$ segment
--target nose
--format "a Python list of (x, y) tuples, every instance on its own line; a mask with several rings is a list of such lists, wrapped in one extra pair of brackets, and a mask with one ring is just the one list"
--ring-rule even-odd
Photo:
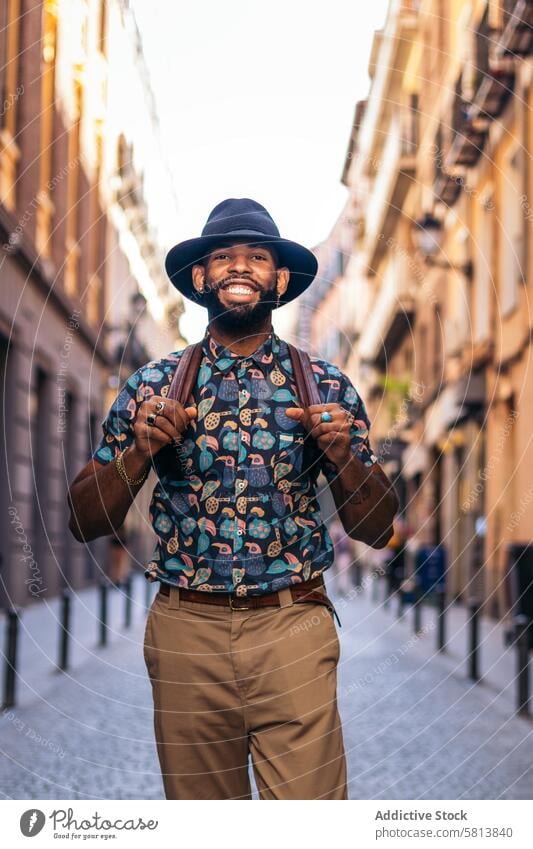
[(249, 260), (246, 254), (242, 253), (235, 254), (229, 265), (228, 271), (235, 274), (239, 275), (250, 272), (251, 268)]

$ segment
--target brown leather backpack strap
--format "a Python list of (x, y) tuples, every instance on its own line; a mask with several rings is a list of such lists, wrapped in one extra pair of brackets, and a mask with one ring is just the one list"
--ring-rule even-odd
[(287, 342), (293, 368), (299, 401), (305, 407), (314, 404), (321, 404), (322, 401), (314, 375), (310, 358), (306, 351), (297, 348), (291, 344)]
[[(302, 406), (306, 407), (312, 404), (322, 404), (322, 399), (314, 375), (310, 358), (307, 352), (297, 348), (289, 343), (287, 343), (291, 359), (295, 380), (298, 399)], [(315, 484), (318, 477), (323, 455), (313, 439), (306, 439), (304, 445), (304, 453), (302, 462), (303, 468), (308, 469)]]
[(185, 407), (194, 387), (201, 362), (203, 353), (202, 348), (202, 342), (198, 342), (186, 347), (181, 355), (173, 377), (167, 398), (176, 400)]

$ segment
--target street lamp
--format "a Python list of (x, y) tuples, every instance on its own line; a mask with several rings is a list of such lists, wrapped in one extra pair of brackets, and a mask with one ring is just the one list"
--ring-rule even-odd
[(419, 250), (428, 266), (436, 267), (460, 272), (470, 279), (473, 277), (473, 265), (471, 260), (459, 265), (450, 262), (441, 256), (444, 233), (442, 222), (435, 217), (430, 213), (426, 212), (421, 218), (415, 221), (415, 241)]

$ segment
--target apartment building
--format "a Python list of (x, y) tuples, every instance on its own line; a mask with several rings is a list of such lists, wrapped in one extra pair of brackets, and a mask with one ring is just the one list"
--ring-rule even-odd
[[(128, 2), (97, 0), (0, 0), (0, 353), (2, 381), (0, 523), (1, 590), (3, 603), (22, 604), (56, 594), (66, 584), (78, 588), (96, 579), (106, 564), (108, 540), (80, 547), (67, 529), (66, 489), (69, 481), (88, 459), (101, 434), (100, 422), (122, 379), (139, 364), (184, 344), (177, 323), (183, 304), (161, 273), (162, 242), (157, 230), (157, 207), (150, 205), (142, 169), (147, 173), (158, 132), (139, 38)], [(158, 193), (175, 210), (175, 198), (166, 199), (172, 183), (160, 164), (150, 172), (152, 198)], [(130, 69), (127, 79), (118, 69)]]
[[(532, 454), (528, 416), (533, 388), (530, 368), (531, 302), (531, 97), (533, 3), (522, 0), (455, 2), (391, 0), (385, 25), (375, 36), (370, 61), (371, 83), (367, 99), (357, 104), (343, 175), (357, 223), (350, 257), (334, 288), (355, 293), (358, 314), (353, 327), (353, 348), (348, 358), (339, 350), (339, 360), (352, 372), (369, 409), (376, 449), (403, 493), (402, 504), (411, 553), (421, 545), (443, 545), (446, 551), (449, 599), (481, 600), (487, 613), (502, 617), (506, 612), (505, 575), (511, 544), (530, 544), (533, 515), (530, 476)], [(323, 326), (318, 318), (314, 325), (317, 334)]]

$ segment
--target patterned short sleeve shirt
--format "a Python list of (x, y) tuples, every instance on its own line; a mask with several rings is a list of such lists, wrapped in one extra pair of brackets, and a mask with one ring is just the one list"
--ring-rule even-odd
[[(285, 414), (286, 408), (299, 405), (288, 345), (273, 332), (253, 354), (239, 356), (217, 342), (208, 329), (203, 340), (203, 355), (193, 394), (199, 412), (184, 431), (181, 445), (163, 447), (153, 459), (158, 480), (151, 499), (150, 518), (158, 541), (144, 574), (148, 580), (209, 592), (261, 595), (318, 576), (333, 563), (333, 544), (321, 516), (314, 488), (320, 471), (331, 483), (338, 471), (316, 448), (302, 425)], [(134, 441), (133, 426), (140, 404), (150, 397), (167, 395), (182, 350), (139, 368), (124, 384), (102, 424), (104, 435), (93, 456), (100, 463), (111, 462), (121, 450)], [(351, 449), (368, 467), (377, 461), (369, 442), (370, 422), (363, 402), (347, 376), (328, 361), (311, 357), (314, 374), (323, 403), (340, 403), (351, 415)]]

